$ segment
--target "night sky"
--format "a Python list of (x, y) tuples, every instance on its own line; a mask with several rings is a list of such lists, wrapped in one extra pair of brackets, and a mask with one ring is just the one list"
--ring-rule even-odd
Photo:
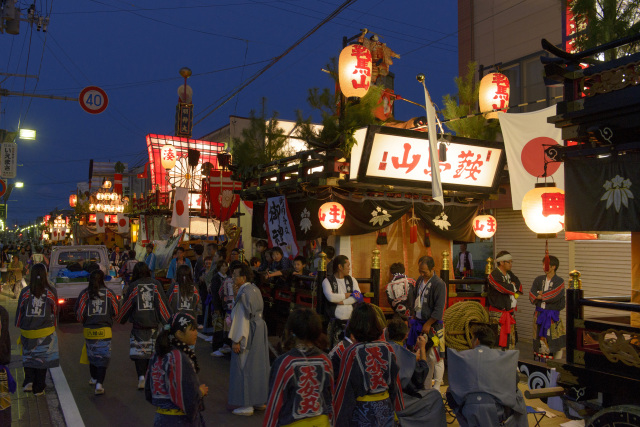
[[(94, 85), (103, 88), (109, 96), (109, 106), (103, 114), (91, 115), (83, 111), (77, 102), (12, 96), (0, 98), (0, 128), (14, 131), (20, 127), (37, 129), (37, 141), (18, 141), (18, 181), (24, 181), (24, 189), (14, 189), (8, 203), (8, 224), (27, 224), (57, 208), (68, 209), (68, 196), (75, 191), (76, 183), (88, 180), (89, 160), (127, 162), (131, 166), (144, 164), (147, 159), (145, 137), (148, 133), (173, 134), (177, 88), (181, 83), (180, 68), (188, 67), (194, 72), (188, 83), (193, 88), (194, 122), (199, 121), (240, 86), (341, 6), (343, 1), (275, 0), (134, 0), (39, 0), (35, 2), (37, 14), (51, 17), (46, 34), (22, 21), (19, 35), (0, 34), (0, 72), (39, 75), (38, 79), (0, 76), (0, 87), (11, 91), (72, 97), (76, 98), (84, 87)], [(281, 119), (295, 120), (295, 111), (312, 112), (306, 101), (308, 88), (334, 87), (331, 78), (321, 71), (333, 56), (337, 57), (342, 47), (342, 37), (357, 35), (363, 27), (380, 35), (382, 41), (401, 56), (390, 69), (395, 75), (396, 94), (424, 104), (423, 90), (414, 77), (419, 73), (427, 74), (426, 84), (436, 105), (442, 108), (442, 95), (456, 92), (453, 80), (457, 73), (457, 9), (455, 1), (411, 0), (395, 2), (379, 0), (358, 0), (311, 35), (235, 97), (194, 126), (193, 137), (198, 138), (229, 123), (229, 115), (248, 116), (251, 110), (260, 111), (265, 97), (267, 118), (276, 110)], [(397, 101), (395, 118), (402, 120), (425, 114), (419, 107)], [(19, 0), (20, 7), (25, 10), (31, 1)]]

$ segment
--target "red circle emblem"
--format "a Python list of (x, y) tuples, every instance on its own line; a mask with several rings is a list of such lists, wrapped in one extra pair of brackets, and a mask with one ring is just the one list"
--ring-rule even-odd
[(176, 212), (180, 217), (184, 212), (185, 208), (184, 207), (184, 203), (182, 200), (178, 200), (177, 202), (176, 200)]
[(103, 219), (99, 219), (98, 221), (98, 225), (99, 227), (103, 227), (104, 225), (104, 221)]
[[(521, 161), (526, 171), (531, 175), (535, 177), (541, 177), (544, 173), (545, 155), (543, 151), (551, 145), (559, 145), (554, 139), (547, 137), (538, 137), (529, 141), (524, 147), (521, 154)], [(560, 167), (560, 162), (555, 162), (547, 164), (547, 176), (552, 176)]]
[(125, 227), (127, 222), (126, 219), (123, 218), (119, 220), (119, 223), (120, 227)]

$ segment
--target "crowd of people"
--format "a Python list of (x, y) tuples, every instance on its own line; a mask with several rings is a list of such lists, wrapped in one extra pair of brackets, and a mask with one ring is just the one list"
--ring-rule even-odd
[[(283, 352), (271, 366), (263, 296), (256, 283), (264, 280), (289, 282), (298, 276), (305, 281), (314, 276), (301, 256), (292, 260), (284, 256), (281, 248), (268, 249), (265, 241), (257, 242), (258, 255), (246, 263), (237, 252), (202, 246), (195, 248), (196, 260), (192, 263), (181, 246), (177, 248), (166, 275), (171, 282), (167, 293), (156, 277), (153, 245), (147, 245), (143, 262), (135, 261), (135, 255), (113, 250), (110, 261), (128, 276), (121, 304), (105, 284), (105, 273), (100, 270), (92, 271), (87, 288), (80, 293), (75, 306), (76, 319), (83, 324), (85, 342), (81, 360), (89, 366), (89, 381), (96, 395), (104, 394), (107, 369), (111, 357), (112, 323), (131, 323), (129, 355), (135, 366), (137, 388), (145, 391), (146, 399), (157, 408), (154, 426), (204, 425), (202, 400), (209, 388), (198, 379), (199, 364), (194, 351), (199, 329), (211, 336), (212, 357), (231, 355), (228, 403), (235, 415), (250, 416), (256, 411), (265, 411), (264, 426), (301, 425), (326, 426), (367, 425), (378, 426), (447, 425), (440, 390), (444, 374), (445, 340), (444, 312), (447, 304), (447, 287), (437, 274), (433, 257), (423, 256), (417, 262), (419, 276), (416, 281), (407, 276), (403, 263), (392, 263), (386, 295), (395, 314), (389, 323), (379, 307), (365, 302), (357, 281), (351, 274), (351, 260), (328, 247), (322, 250), (332, 255), (322, 286), (322, 313), (306, 309), (292, 310), (287, 320), (282, 341)], [(59, 364), (56, 329), (57, 315), (57, 294), (47, 281), (46, 263), (37, 263), (29, 270), (29, 285), (20, 291), (15, 325), (20, 328), (25, 376), (22, 390), (39, 395), (44, 393), (46, 370)], [(497, 337), (499, 350), (514, 349), (516, 337), (514, 311), (523, 286), (512, 271), (513, 257), (505, 250), (496, 256), (497, 265), (489, 278), (488, 306), (490, 322), (476, 330), (480, 345), (493, 347), (491, 337)], [(528, 297), (536, 307), (536, 351), (558, 353), (564, 345), (564, 329), (557, 313), (564, 307), (564, 281), (555, 274), (559, 265), (558, 258), (551, 256), (542, 261), (545, 274), (535, 279)], [(329, 321), (326, 335), (320, 314)], [(3, 334), (0, 338), (0, 363), (2, 355)]]

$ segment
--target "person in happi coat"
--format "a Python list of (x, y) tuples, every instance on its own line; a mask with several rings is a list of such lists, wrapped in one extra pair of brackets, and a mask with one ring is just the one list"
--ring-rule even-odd
[(174, 284), (168, 293), (168, 300), (172, 313), (183, 312), (187, 313), (196, 318), (200, 298), (199, 293), (193, 280), (191, 268), (186, 265), (180, 265), (177, 270)]
[(155, 254), (153, 252), (154, 248), (154, 244), (152, 243), (148, 243), (145, 248), (145, 256), (144, 261), (147, 265), (150, 271), (151, 277), (154, 278), (155, 276), (156, 262), (157, 258)]
[(167, 301), (161, 283), (151, 278), (149, 269), (145, 263), (139, 262), (134, 269), (131, 282), (124, 302), (116, 320), (123, 324), (128, 321), (133, 324), (130, 340), (130, 358), (134, 361), (138, 380), (138, 389), (144, 389), (145, 375), (150, 360), (154, 352), (154, 347), (159, 327), (167, 323), (170, 313)]
[(332, 363), (334, 376), (334, 383), (338, 384), (337, 383), (340, 370), (340, 365), (343, 355), (345, 351), (353, 342), (351, 338), (351, 334), (348, 323), (345, 328), (344, 334), (344, 338), (340, 341), (329, 351), (328, 355)]
[(284, 346), (288, 351), (276, 359), (271, 369), (269, 384), (269, 398), (263, 423), (263, 427), (287, 426), (296, 423), (317, 427), (330, 426), (333, 414), (332, 401), (334, 386), (332, 365), (327, 355), (317, 347), (322, 334), (322, 320), (312, 309), (298, 309), (289, 314), (284, 333)]
[(536, 277), (533, 282), (529, 295), (530, 300), (536, 307), (534, 314), (534, 333), (533, 348), (535, 353), (546, 354), (551, 354), (556, 358), (562, 358), (562, 350), (566, 345), (566, 335), (564, 326), (559, 313), (565, 308), (565, 295), (564, 280), (555, 274), (560, 263), (556, 256), (549, 256), (548, 268), (543, 258), (543, 268), (546, 274)]
[(368, 303), (358, 303), (354, 309), (349, 322), (349, 327), (354, 344), (348, 347), (342, 358), (334, 400), (334, 425), (338, 427), (357, 426), (395, 426), (394, 413), (404, 408), (397, 358), (390, 344), (380, 340), (383, 329), (375, 309)]
[(76, 302), (75, 309), (77, 320), (82, 323), (84, 328), (83, 332), (86, 342), (80, 363), (89, 363), (90, 373), (89, 385), (95, 385), (94, 394), (99, 395), (104, 394), (104, 382), (111, 355), (111, 343), (113, 319), (118, 315), (119, 307), (117, 299), (113, 292), (106, 287), (104, 280), (105, 274), (100, 270), (95, 270), (90, 274), (88, 287), (80, 293)]
[(405, 266), (400, 262), (391, 264), (390, 269), (391, 280), (386, 287), (386, 292), (389, 304), (395, 312), (405, 320), (409, 319), (412, 313), (411, 313), (414, 303), (413, 299), (415, 292), (415, 282), (412, 278), (408, 278), (405, 274)]
[(459, 351), (449, 348), (447, 357), (449, 366), (447, 398), (450, 407), (455, 413), (461, 427), (480, 427), (495, 426), (528, 427), (526, 404), (522, 393), (518, 388), (518, 364), (519, 350), (503, 350), (492, 348), (495, 343), (495, 334), (490, 326), (483, 324), (473, 325), (471, 330), (472, 349)]
[(175, 280), (176, 271), (178, 267), (182, 265), (186, 265), (192, 268), (191, 260), (185, 257), (185, 248), (178, 246), (175, 250), (175, 257), (171, 261), (167, 271), (166, 278)]
[(234, 283), (235, 298), (231, 316), (232, 321), (229, 334), (232, 344), (228, 405), (236, 407), (232, 414), (249, 416), (253, 414), (254, 409), (263, 409), (268, 397), (269, 360), (267, 335), (267, 326), (262, 316), (263, 310), (263, 299), (260, 290), (252, 283), (253, 273), (249, 266), (245, 264), (237, 264), (232, 271), (232, 276)]
[(37, 396), (44, 394), (46, 375), (47, 369), (59, 366), (58, 338), (55, 329), (57, 322), (57, 291), (49, 285), (47, 278), (47, 270), (43, 264), (37, 264), (33, 267), (29, 286), (24, 288), (20, 294), (18, 301), (15, 324), (21, 331), (20, 341), (22, 345), (22, 359), (24, 370), (23, 391), (31, 391)]
[(463, 242), (460, 246), (460, 252), (458, 258), (457, 269), (460, 273), (463, 278), (470, 277), (473, 273), (474, 268), (472, 255), (467, 249), (467, 244)]
[(429, 372), (429, 366), (427, 362), (427, 353), (433, 349), (433, 341), (421, 335), (417, 340), (417, 349), (415, 353), (409, 350), (403, 345), (408, 335), (408, 328), (406, 322), (399, 317), (395, 317), (387, 325), (388, 340), (396, 355), (400, 371), (399, 375), (402, 387), (405, 408), (397, 414), (401, 424), (404, 427), (439, 426), (446, 427), (446, 417), (444, 405), (439, 391), (435, 389), (425, 389), (424, 384)]
[(336, 345), (342, 338), (346, 324), (350, 317), (353, 309), (353, 305), (357, 302), (362, 302), (363, 298), (359, 288), (357, 280), (350, 275), (350, 261), (345, 255), (339, 255), (333, 261), (333, 274), (324, 279), (322, 283), (322, 288), (323, 294), (326, 300), (325, 305), (325, 314), (329, 318), (328, 333), (330, 347)]
[(11, 414), (11, 394), (16, 392), (17, 386), (8, 366), (11, 361), (11, 342), (9, 328), (9, 313), (4, 307), (0, 305), (0, 426), (10, 426), (12, 417)]
[(495, 261), (497, 266), (488, 277), (489, 287), (487, 300), (489, 308), (489, 317), (491, 326), (496, 334), (499, 338), (498, 345), (502, 348), (511, 349), (515, 349), (517, 336), (516, 329), (515, 311), (517, 303), (517, 299), (523, 292), (520, 281), (511, 270), (513, 263), (512, 255), (506, 251), (502, 251), (497, 254)]
[(210, 283), (210, 288), (207, 309), (210, 314), (213, 332), (211, 343), (212, 345), (212, 351), (211, 355), (215, 357), (222, 357), (230, 352), (231, 348), (225, 333), (225, 306), (221, 294), (224, 282), (227, 280), (229, 267), (228, 263), (224, 259), (220, 259), (216, 267), (216, 272)]
[(196, 427), (205, 425), (202, 413), (204, 409), (203, 399), (208, 393), (208, 388), (205, 384), (201, 384), (198, 378), (199, 366), (195, 353), (192, 349), (197, 340), (198, 333), (196, 319), (188, 313), (175, 313), (163, 327), (157, 338), (155, 346), (155, 353), (150, 363), (146, 377), (145, 392), (145, 399), (157, 408), (154, 420), (154, 427), (183, 427), (192, 426)]
[(445, 326), (443, 322), (443, 318), (447, 300), (447, 286), (435, 273), (435, 262), (431, 256), (423, 256), (418, 261), (420, 275), (415, 288), (416, 292), (414, 306), (415, 315), (409, 321), (409, 333), (406, 346), (413, 348), (419, 335), (434, 336), (438, 339), (432, 351), (428, 352), (429, 373), (426, 379), (425, 387), (428, 389), (432, 387), (438, 391), (443, 381), (444, 372), (445, 340)]

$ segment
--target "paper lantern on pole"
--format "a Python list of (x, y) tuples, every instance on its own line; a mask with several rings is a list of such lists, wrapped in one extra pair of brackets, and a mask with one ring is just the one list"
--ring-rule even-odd
[(366, 47), (357, 44), (347, 46), (343, 49), (339, 57), (339, 79), (340, 89), (345, 97), (362, 97), (366, 95), (371, 84), (372, 64), (372, 58), (371, 53)]
[[(508, 79), (504, 74), (498, 73), (491, 73), (484, 76), (480, 82), (479, 93), (479, 100), (480, 112), (485, 113), (494, 110), (505, 110), (509, 107), (510, 89), (510, 84)], [(497, 119), (498, 115), (498, 112), (492, 112), (484, 115), (486, 119)]]
[(554, 183), (539, 183), (531, 190), (525, 194), (522, 203), (522, 213), (526, 224), (530, 229), (541, 237), (548, 237), (554, 235), (559, 232), (564, 228), (565, 218), (565, 204), (564, 200), (565, 194), (563, 190), (556, 187)]
[(75, 194), (71, 194), (69, 198), (69, 204), (72, 208), (76, 207), (77, 203), (77, 195)]
[(477, 237), (483, 239), (487, 239), (492, 237), (496, 233), (497, 227), (497, 223), (495, 218), (491, 215), (484, 214), (476, 216), (473, 220), (473, 230)]
[(340, 203), (334, 202), (327, 202), (322, 205), (319, 209), (318, 214), (321, 225), (326, 229), (330, 230), (339, 229), (344, 223), (346, 217), (346, 213), (344, 207)]
[(173, 145), (167, 144), (162, 147), (160, 152), (161, 156), (161, 164), (164, 169), (171, 169), (175, 166), (177, 159), (177, 151)]

